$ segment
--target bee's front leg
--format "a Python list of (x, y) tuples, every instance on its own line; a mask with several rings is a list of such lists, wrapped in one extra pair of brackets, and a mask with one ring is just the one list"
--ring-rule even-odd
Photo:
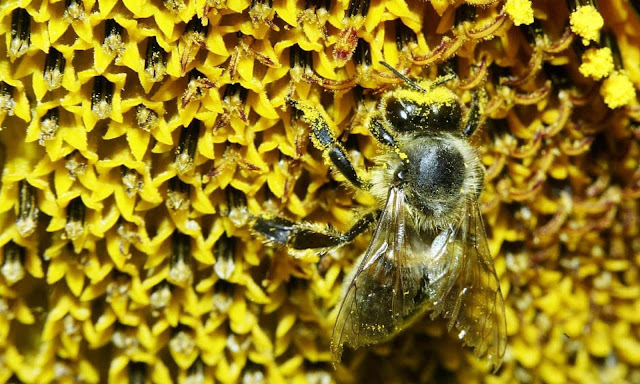
[(330, 163), (353, 185), (358, 188), (367, 189), (368, 185), (359, 177), (353, 165), (349, 159), (343, 146), (337, 139), (331, 129), (324, 111), (319, 109), (307, 102), (299, 101), (288, 98), (287, 101), (294, 109), (301, 111), (303, 120), (309, 124), (311, 128), (311, 136), (314, 146), (321, 150), (326, 161)]

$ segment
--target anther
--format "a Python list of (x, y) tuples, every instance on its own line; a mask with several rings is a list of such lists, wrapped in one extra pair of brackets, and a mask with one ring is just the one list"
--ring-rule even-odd
[(67, 207), (67, 222), (65, 226), (65, 232), (67, 239), (74, 240), (81, 236), (84, 232), (85, 216), (85, 206), (80, 197), (76, 197), (76, 198), (70, 201)]
[(113, 55), (118, 55), (124, 51), (123, 31), (123, 27), (119, 25), (116, 21), (112, 19), (108, 19), (105, 23), (105, 36), (103, 42), (103, 47), (108, 54)]
[(114, 84), (112, 83), (103, 76), (98, 76), (94, 78), (94, 82), (91, 99), (91, 110), (98, 119), (104, 119), (110, 116), (112, 109), (112, 100), (114, 88)]
[(3, 254), (4, 258), (1, 270), (3, 276), (8, 285), (12, 285), (21, 280), (25, 274), (24, 264), (25, 258), (25, 249), (12, 241), (11, 241), (3, 247)]
[(357, 44), (354, 56), (354, 60), (357, 66), (361, 66), (363, 65), (366, 67), (371, 67), (372, 63), (371, 52), (369, 43), (363, 39), (359, 37)]
[(145, 73), (151, 82), (160, 82), (166, 73), (167, 65), (167, 54), (158, 43), (156, 37), (152, 36), (147, 39), (147, 44), (145, 60)]
[(65, 10), (63, 16), (71, 21), (81, 21), (85, 19), (85, 11), (84, 6), (81, 0), (66, 0)]
[(59, 111), (58, 106), (47, 111), (47, 113), (41, 118), (40, 125), (40, 132), (39, 144), (44, 146), (44, 142), (53, 139), (56, 133), (59, 128)]
[(234, 290), (234, 284), (228, 282), (224, 280), (218, 280), (215, 284), (213, 288), (214, 293), (212, 303), (212, 311), (218, 313), (226, 313), (230, 308), (233, 302)]
[(188, 383), (204, 383), (205, 381), (204, 363), (199, 356), (189, 368), (187, 372), (187, 377), (185, 381)]
[(186, 210), (190, 207), (189, 192), (189, 185), (185, 183), (176, 176), (169, 180), (167, 195), (165, 202), (166, 206), (171, 210)]
[(140, 175), (135, 169), (131, 169), (121, 165), (122, 184), (126, 187), (125, 191), (128, 196), (132, 197), (136, 195), (136, 193), (142, 189), (144, 185)]
[(136, 106), (136, 122), (138, 126), (143, 130), (149, 132), (157, 127), (159, 122), (157, 113), (151, 109), (147, 108), (144, 104), (140, 104)]
[(193, 119), (187, 127), (183, 127), (181, 133), (178, 145), (175, 153), (176, 155), (174, 163), (177, 171), (181, 174), (189, 171), (193, 168), (196, 152), (198, 142), (198, 138), (201, 124), (199, 120)]
[(231, 277), (236, 266), (235, 256), (236, 246), (236, 242), (234, 237), (227, 237), (224, 233), (216, 242), (214, 246), (214, 256), (216, 260), (214, 267), (214, 270), (221, 279), (227, 280)]
[(275, 16), (275, 10), (273, 7), (273, 0), (252, 0), (251, 7), (249, 14), (252, 23), (254, 27), (259, 27), (263, 23), (275, 31), (279, 31), (279, 27), (275, 25), (273, 20)]
[(172, 292), (171, 285), (166, 281), (164, 280), (152, 288), (152, 293), (150, 297), (149, 302), (153, 311), (154, 317), (159, 315), (158, 311), (159, 311), (165, 308), (169, 305), (172, 296)]
[(347, 13), (348, 17), (353, 17), (358, 15), (363, 16), (367, 14), (370, 4), (370, 0), (350, 0), (349, 7)]
[(206, 75), (199, 71), (194, 69), (189, 72), (189, 80), (187, 84), (187, 87), (181, 99), (181, 105), (184, 109), (190, 102), (202, 99), (206, 95), (206, 91), (210, 89), (215, 87), (215, 83), (209, 80)]
[(207, 33), (207, 29), (202, 23), (202, 19), (195, 15), (187, 24), (185, 30), (185, 35), (190, 33), (199, 35), (200, 40), (205, 38)]
[(4, 82), (0, 82), (0, 117), (5, 114), (9, 115), (9, 116), (13, 115), (13, 110), (15, 106), (15, 101), (13, 98), (14, 87)]
[(19, 184), (19, 202), (18, 213), (16, 221), (16, 227), (19, 234), (23, 237), (29, 237), (36, 229), (39, 211), (37, 205), (37, 198), (34, 187), (24, 180), (21, 180)]
[(191, 267), (190, 244), (190, 236), (181, 233), (176, 230), (172, 237), (172, 251), (169, 262), (170, 266), (169, 276), (167, 280), (173, 284), (181, 286), (187, 285), (191, 283), (193, 279), (193, 273)]
[(17, 8), (12, 12), (11, 21), (11, 38), (8, 49), (9, 57), (12, 62), (26, 53), (29, 47), (30, 41), (30, 27), (31, 17), (25, 9)]
[(249, 212), (247, 206), (247, 202), (246, 195), (241, 191), (229, 186), (225, 187), (225, 193), (227, 204), (227, 210), (226, 214), (236, 227), (241, 227), (245, 225), (249, 219)]
[(615, 34), (610, 30), (602, 30), (600, 38), (600, 45), (603, 47), (608, 47), (611, 51), (614, 64), (614, 68), (617, 70), (624, 69), (624, 66), (620, 50)]
[(414, 31), (409, 28), (399, 19), (395, 20), (396, 40), (396, 46), (399, 52), (409, 48), (409, 44), (415, 44), (417, 41), (417, 37)]
[(128, 365), (128, 372), (129, 384), (143, 384), (146, 382), (147, 370), (147, 364), (143, 362), (130, 361)]
[(83, 175), (86, 169), (87, 165), (83, 156), (77, 151), (74, 151), (65, 157), (65, 167), (68, 171), (69, 178), (72, 180), (76, 180), (80, 175)]
[(61, 86), (66, 63), (66, 60), (63, 56), (61, 52), (50, 46), (49, 51), (46, 57), (45, 62), (44, 74), (43, 75), (48, 90), (52, 90), (57, 88)]

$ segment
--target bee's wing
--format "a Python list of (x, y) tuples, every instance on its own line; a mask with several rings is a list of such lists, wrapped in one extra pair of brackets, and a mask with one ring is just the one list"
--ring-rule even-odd
[(486, 234), (477, 200), (473, 199), (466, 204), (468, 205), (459, 225), (450, 227), (454, 234), (448, 241), (444, 252), (430, 254), (431, 258), (427, 262), (429, 281), (429, 294), (433, 300), (434, 306), (431, 317), (442, 316), (448, 319), (449, 330), (454, 326), (459, 332), (458, 336), (465, 344), (473, 347), (476, 355), (485, 358), (496, 370), (500, 365), (506, 346), (506, 323), (502, 293), (487, 242)]
[(424, 255), (419, 252), (415, 252), (414, 245), (420, 245), (420, 239), (416, 232), (405, 206), (404, 193), (401, 188), (392, 188), (390, 192), (367, 251), (354, 274), (350, 283), (344, 294), (334, 329), (332, 340), (332, 355), (334, 362), (339, 361), (344, 343), (354, 348), (383, 341), (394, 335), (425, 309), (423, 303), (429, 300), (426, 289)]

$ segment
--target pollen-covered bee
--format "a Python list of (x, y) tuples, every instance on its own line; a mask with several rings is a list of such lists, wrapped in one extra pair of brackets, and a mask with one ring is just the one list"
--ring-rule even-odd
[(506, 346), (506, 324), (502, 294), (489, 249), (478, 202), (483, 185), (484, 172), (477, 155), (468, 140), (478, 124), (480, 113), (477, 101), (466, 107), (452, 90), (443, 85), (446, 79), (414, 82), (383, 62), (402, 81), (401, 85), (382, 94), (375, 109), (366, 116), (364, 123), (383, 149), (366, 177), (359, 176), (342, 146), (333, 133), (326, 113), (307, 102), (289, 100), (290, 106), (302, 112), (302, 118), (310, 124), (312, 141), (323, 153), (325, 157), (353, 186), (367, 190), (377, 199), (378, 206), (359, 220), (345, 233), (304, 223), (299, 224), (280, 218), (258, 218), (252, 227), (270, 241), (285, 245), (292, 250), (315, 249), (321, 251), (347, 243), (369, 228), (375, 226), (369, 247), (344, 282), (342, 300), (332, 336), (332, 355), (335, 363), (340, 360), (344, 344), (355, 348), (388, 340), (410, 325), (419, 317), (428, 312), (432, 318), (443, 317), (462, 341), (495, 368), (500, 365)]

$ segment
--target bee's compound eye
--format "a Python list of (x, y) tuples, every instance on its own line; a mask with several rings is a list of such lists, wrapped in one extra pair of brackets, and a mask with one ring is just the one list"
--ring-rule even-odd
[(405, 170), (401, 168), (397, 170), (395, 174), (395, 181), (399, 182), (404, 181), (405, 177)]
[(391, 98), (387, 101), (386, 108), (386, 118), (396, 131), (403, 132), (418, 132), (427, 129), (437, 131), (444, 131), (453, 132), (459, 129), (462, 116), (461, 108), (458, 102), (454, 100), (450, 100), (446, 102), (420, 103), (416, 101), (405, 99)]

